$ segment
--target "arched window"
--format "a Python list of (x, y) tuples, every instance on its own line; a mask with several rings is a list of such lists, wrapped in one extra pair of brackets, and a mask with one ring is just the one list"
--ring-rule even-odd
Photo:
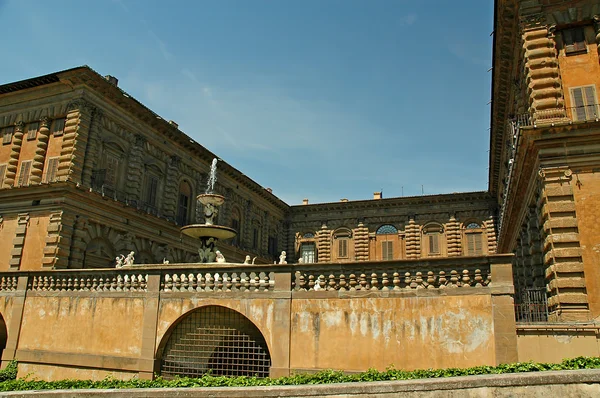
[(394, 242), (397, 241), (398, 231), (396, 227), (390, 224), (386, 224), (379, 227), (376, 231), (376, 241), (380, 248), (381, 257), (379, 258), (382, 260), (393, 260), (395, 256), (394, 253)]
[(314, 233), (310, 232), (305, 233), (302, 237), (302, 238), (308, 239), (313, 238), (315, 237)]
[(397, 234), (398, 232), (397, 228), (392, 225), (388, 224), (380, 226), (377, 230), (376, 233), (377, 234)]
[(160, 375), (168, 379), (175, 377), (199, 377), (207, 373), (216, 376), (244, 376), (267, 377), (271, 366), (271, 359), (266, 341), (259, 329), (247, 318), (238, 312), (225, 307), (217, 306), (206, 306), (193, 311), (184, 317), (172, 330), (168, 335), (164, 348), (159, 348), (159, 354), (161, 358), (160, 367)]
[(106, 239), (101, 237), (97, 237), (90, 241), (85, 249), (84, 256), (83, 268), (114, 268), (116, 263), (115, 256), (115, 251), (112, 244)]
[(334, 247), (332, 248), (335, 252), (335, 257), (342, 260), (350, 258), (351, 245), (350, 244), (352, 236), (352, 231), (347, 228), (341, 228), (336, 230), (333, 235)]
[(464, 248), (464, 254), (467, 256), (480, 256), (485, 254), (486, 250), (484, 250), (484, 232), (482, 226), (477, 222), (467, 222), (464, 227), (464, 234), (463, 232), (464, 240), (463, 246)]
[(424, 256), (444, 256), (444, 230), (441, 224), (433, 223), (429, 223), (424, 226), (422, 232), (423, 232), (421, 244), (421, 251)]
[(238, 246), (240, 241), (240, 237), (242, 233), (241, 228), (241, 214), (238, 208), (235, 206), (232, 210), (231, 219), (231, 228), (232, 228), (237, 231), (237, 235), (232, 239), (231, 244), (235, 246)]
[(177, 224), (182, 226), (188, 224), (189, 216), (191, 209), (192, 188), (188, 182), (184, 180), (180, 183), (178, 199), (177, 215), (176, 220)]

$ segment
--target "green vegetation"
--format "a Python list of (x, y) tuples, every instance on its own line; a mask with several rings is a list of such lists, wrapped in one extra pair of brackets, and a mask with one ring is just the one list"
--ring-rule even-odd
[(5, 369), (0, 371), (0, 391), (31, 390), (66, 389), (156, 388), (167, 387), (171, 388), (180, 387), (226, 387), (265, 386), (315, 384), (401, 380), (477, 375), (544, 371), (553, 370), (600, 369), (600, 357), (580, 357), (565, 360), (561, 363), (557, 364), (527, 362), (494, 366), (480, 366), (463, 369), (454, 368), (407, 371), (391, 368), (381, 372), (372, 369), (358, 374), (345, 374), (339, 371), (328, 370), (313, 374), (300, 374), (288, 377), (272, 378), (238, 377), (225, 377), (208, 375), (198, 378), (176, 378), (172, 380), (167, 380), (160, 378), (153, 380), (140, 380), (136, 379), (125, 381), (108, 378), (100, 381), (80, 380), (65, 380), (49, 382), (16, 378), (17, 364), (14, 360)]

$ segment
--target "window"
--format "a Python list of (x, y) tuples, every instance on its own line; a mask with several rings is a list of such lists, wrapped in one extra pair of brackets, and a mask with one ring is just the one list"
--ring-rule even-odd
[(28, 124), (27, 135), (27, 140), (32, 140), (36, 139), (38, 130), (39, 130), (39, 122), (33, 122)]
[(188, 223), (188, 219), (191, 201), (192, 194), (192, 190), (190, 185), (186, 181), (182, 181), (179, 188), (178, 205), (177, 212), (176, 221), (178, 225), (184, 225)]
[(52, 157), (48, 159), (46, 166), (46, 170), (43, 177), (43, 182), (47, 183), (54, 182), (56, 181), (56, 177), (58, 169), (59, 161), (59, 157)]
[(5, 127), (2, 131), (2, 143), (5, 144), (10, 144), (12, 139), (12, 135), (14, 130), (14, 127), (10, 126), (12, 127)]
[(434, 254), (438, 254), (440, 253), (439, 246), (439, 234), (437, 233), (431, 233), (426, 237), (428, 237), (429, 249), (429, 254), (434, 255)]
[(0, 189), (3, 185), (5, 176), (7, 167), (7, 164), (1, 164), (0, 167)]
[(259, 248), (258, 247), (258, 240), (259, 242), (258, 233), (258, 229), (255, 225), (255, 227), (253, 227), (252, 248), (255, 249)]
[(349, 239), (347, 238), (338, 238), (338, 245), (337, 243), (338, 251), (338, 258), (347, 258), (348, 256), (348, 243)]
[(29, 183), (30, 173), (31, 169), (32, 161), (25, 161), (21, 163), (21, 164), (18, 181), (18, 186), (27, 186)]
[(584, 31), (584, 27), (575, 27), (577, 28), (567, 29), (562, 31), (563, 40), (566, 54), (573, 54), (583, 52), (587, 50)]
[(52, 132), (54, 136), (62, 136), (64, 132), (65, 124), (65, 120), (66, 119), (63, 118), (59, 119), (55, 119), (52, 124)]
[(277, 238), (275, 237), (270, 236), (268, 239), (268, 253), (274, 257), (275, 259), (277, 256)]
[(157, 201), (158, 177), (153, 175), (149, 175), (147, 179), (147, 184), (146, 188), (145, 201), (148, 206), (156, 207)]
[(240, 212), (236, 206), (232, 211), (231, 222), (231, 228), (233, 228), (238, 234), (232, 239), (231, 244), (235, 246), (238, 246), (240, 242), (240, 236), (242, 232), (241, 229), (241, 219)]
[(595, 86), (592, 85), (588, 86), (578, 87), (570, 89), (573, 108), (573, 117), (575, 121), (579, 121), (592, 120), (598, 118), (598, 106), (596, 98)]
[(315, 263), (316, 254), (315, 245), (314, 243), (304, 242), (301, 247), (301, 254), (302, 262), (305, 263)]
[(423, 230), (422, 250), (424, 255), (429, 256), (439, 256), (443, 254), (442, 246), (443, 242), (443, 229), (442, 225), (435, 223), (424, 225)]
[(388, 225), (390, 224), (386, 225), (383, 225), (377, 229), (376, 234), (397, 234), (398, 232), (397, 228), (392, 225)]
[(382, 253), (382, 260), (393, 260), (393, 242), (391, 241), (383, 241), (382, 243), (381, 241)]
[(111, 187), (115, 187), (117, 184), (117, 179), (119, 164), (119, 158), (115, 155), (108, 152), (105, 156), (105, 169), (104, 184)]
[(467, 255), (472, 256), (478, 256), (483, 255), (482, 236), (481, 232), (475, 233), (466, 233), (467, 247)]

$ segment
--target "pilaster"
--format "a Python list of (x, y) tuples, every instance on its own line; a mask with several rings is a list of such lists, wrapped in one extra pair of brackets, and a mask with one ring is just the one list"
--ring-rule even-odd
[(92, 123), (93, 108), (81, 98), (68, 104), (67, 109), (67, 114), (65, 122), (65, 126), (57, 175), (59, 181), (64, 181), (71, 179), (77, 182), (81, 182), (86, 150), (89, 134), (90, 127)]
[[(137, 201), (141, 200), (142, 183), (143, 173), (143, 155), (144, 147), (146, 143), (146, 139), (140, 135), (136, 135), (134, 144), (131, 148), (128, 161), (127, 176), (127, 186), (126, 188), (129, 200)], [(192, 197), (190, 200), (194, 200)]]
[(542, 191), (540, 197), (544, 233), (545, 237), (543, 244), (544, 261), (549, 292), (548, 302), (550, 314), (549, 320), (560, 321), (588, 320), (590, 316), (585, 282), (584, 267), (579, 239), (578, 224), (571, 181), (572, 173), (568, 167), (555, 167), (540, 169), (541, 185)]
[(24, 123), (20, 121), (16, 123), (13, 135), (12, 141), (12, 145), (8, 163), (5, 177), (4, 182), (0, 181), (0, 187), (5, 186), (11, 187), (15, 185), (16, 175), (17, 174), (19, 158), (22, 144), (24, 127)]
[(46, 244), (44, 251), (44, 256), (42, 260), (42, 267), (45, 269), (52, 269), (67, 268), (70, 253), (73, 230), (74, 216), (69, 216), (63, 211), (56, 211), (51, 213), (47, 231)]
[(169, 219), (175, 220), (177, 206), (178, 184), (180, 175), (179, 168), (180, 158), (174, 154), (170, 159), (167, 169), (164, 193), (163, 208), (163, 215)]
[(15, 238), (13, 240), (13, 248), (11, 252), (10, 269), (13, 270), (17, 270), (20, 268), (26, 234), (29, 223), (29, 213), (20, 213), (17, 217), (17, 226), (15, 234)]
[(448, 257), (460, 256), (462, 251), (461, 237), (460, 228), (460, 224), (456, 219), (454, 215), (452, 215), (446, 225), (447, 241)]
[(411, 216), (407, 225), (405, 229), (406, 233), (406, 259), (415, 259), (420, 258), (421, 254), (420, 245), (420, 230), (419, 226), (415, 224), (414, 216)]
[(40, 126), (38, 136), (35, 154), (32, 163), (30, 182), (30, 185), (36, 185), (41, 183), (42, 179), (44, 165), (50, 132), (49, 128), (50, 128), (51, 119), (47, 117), (43, 117), (40, 122)]
[(495, 224), (495, 220), (494, 216), (489, 216), (489, 218), (484, 221), (484, 227), (486, 231), (488, 255), (497, 254), (497, 237)]
[(87, 144), (85, 150), (85, 157), (83, 161), (83, 167), (81, 180), (83, 185), (87, 187), (91, 187), (93, 170), (95, 169), (99, 161), (99, 155), (98, 151), (99, 147), (99, 127), (103, 114), (100, 109), (96, 108), (93, 112), (92, 121), (89, 131)]
[(353, 233), (354, 237), (355, 251), (355, 255), (356, 261), (369, 261), (369, 231), (367, 227), (362, 223), (364, 222), (359, 222), (357, 228), (354, 229)]
[(327, 229), (327, 225), (323, 224), (321, 228), (317, 233), (317, 241), (318, 261), (319, 263), (326, 262), (331, 262), (331, 231)]

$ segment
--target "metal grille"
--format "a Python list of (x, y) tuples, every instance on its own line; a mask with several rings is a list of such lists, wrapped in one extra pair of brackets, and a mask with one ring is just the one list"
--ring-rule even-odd
[(546, 290), (545, 288), (528, 288), (519, 295), (517, 295), (517, 302), (515, 305), (515, 309), (516, 321), (524, 323), (547, 322), (548, 320), (548, 308)]
[(268, 377), (271, 363), (269, 352), (264, 338), (258, 329), (246, 318), (237, 312), (227, 308), (218, 306), (207, 306), (194, 311), (175, 327), (164, 349), (161, 362), (161, 375), (168, 379), (176, 376), (185, 377), (199, 377), (208, 372), (213, 375), (224, 376), (245, 376)]

